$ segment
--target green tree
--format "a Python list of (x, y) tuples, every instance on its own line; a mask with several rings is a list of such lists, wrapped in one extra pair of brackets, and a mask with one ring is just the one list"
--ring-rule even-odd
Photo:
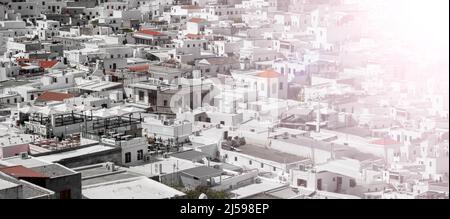
[(203, 193), (207, 195), (208, 199), (229, 199), (231, 196), (231, 194), (225, 191), (215, 191), (207, 187), (201, 186), (193, 190), (189, 190), (185, 192), (186, 194), (186, 198), (191, 199), (198, 199), (201, 194)]

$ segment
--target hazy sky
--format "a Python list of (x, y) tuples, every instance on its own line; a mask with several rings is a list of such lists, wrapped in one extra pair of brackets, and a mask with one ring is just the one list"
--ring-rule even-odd
[(429, 77), (434, 77), (444, 85), (448, 91), (449, 69), (448, 61), (449, 57), (449, 0), (362, 0), (370, 10), (370, 14), (377, 23), (377, 29), (386, 37), (385, 42), (387, 46), (397, 49), (398, 54), (403, 54), (407, 59), (411, 60), (412, 68), (417, 72), (407, 72), (415, 75), (411, 80), (423, 80)]

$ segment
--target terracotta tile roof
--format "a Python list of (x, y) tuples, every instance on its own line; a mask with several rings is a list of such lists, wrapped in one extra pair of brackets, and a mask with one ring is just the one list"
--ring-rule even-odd
[(160, 36), (164, 35), (163, 33), (156, 31), (145, 29), (139, 31), (136, 33), (147, 35), (156, 36)]
[(131, 71), (138, 72), (147, 72), (149, 70), (150, 66), (149, 64), (145, 64), (141, 65), (129, 67), (127, 68)]
[(281, 76), (281, 74), (275, 71), (271, 70), (268, 70), (261, 72), (257, 74), (258, 77), (267, 78), (277, 78)]
[(200, 23), (206, 22), (206, 20), (201, 18), (191, 18), (189, 21), (189, 22)]
[(204, 35), (194, 34), (186, 34), (186, 37), (190, 39), (200, 39), (204, 37)]
[(22, 58), (16, 58), (16, 61), (19, 62), (30, 62), (31, 60), (30, 59)]
[(397, 145), (400, 143), (392, 139), (388, 138), (383, 138), (385, 139), (378, 139), (371, 142), (371, 144), (381, 145), (386, 146), (393, 145)]
[(35, 171), (31, 169), (27, 168), (23, 166), (13, 166), (11, 167), (6, 167), (0, 168), (0, 172), (7, 174), (16, 178), (49, 178), (49, 177), (41, 173)]
[(54, 67), (57, 63), (58, 65), (58, 61), (40, 61), (39, 64), (40, 67), (46, 69)]
[(180, 8), (184, 9), (201, 9), (201, 7), (193, 5), (185, 5)]
[(51, 101), (62, 101), (66, 99), (68, 99), (73, 97), (75, 96), (71, 94), (63, 93), (51, 92), (47, 91), (37, 98), (38, 101), (42, 101), (46, 102)]

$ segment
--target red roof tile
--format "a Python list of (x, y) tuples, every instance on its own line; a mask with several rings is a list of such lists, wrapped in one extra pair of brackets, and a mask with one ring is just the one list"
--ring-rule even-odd
[(190, 39), (200, 39), (204, 37), (204, 35), (194, 34), (186, 34), (186, 37)]
[(19, 62), (30, 62), (31, 60), (30, 59), (22, 58), (16, 58), (16, 61)]
[(62, 101), (66, 99), (68, 99), (73, 97), (75, 96), (71, 94), (63, 93), (51, 92), (47, 91), (37, 98), (38, 101), (45, 101), (43, 102), (52, 101)]
[(206, 20), (201, 18), (191, 18), (189, 21), (189, 22), (200, 23), (206, 22)]
[(396, 141), (389, 138), (384, 138), (386, 139), (380, 139), (372, 141), (371, 144), (381, 145), (385, 146), (392, 145), (396, 145), (400, 143)]
[(193, 5), (184, 5), (180, 7), (183, 9), (201, 9), (201, 7)]
[(149, 64), (145, 64), (141, 65), (129, 67), (127, 68), (131, 71), (138, 72), (145, 72), (149, 70), (150, 66)]
[(158, 36), (165, 35), (160, 32), (146, 29), (144, 29), (137, 32), (140, 34), (155, 36)]
[(40, 67), (46, 69), (54, 67), (57, 63), (58, 65), (58, 61), (40, 61), (39, 64)]
[(256, 75), (259, 77), (268, 78), (277, 78), (281, 76), (281, 74), (275, 71), (271, 70), (267, 70), (262, 72)]
[(31, 169), (27, 168), (23, 166), (11, 166), (13, 167), (8, 167), (0, 168), (0, 172), (7, 174), (16, 178), (49, 178), (49, 177), (41, 173), (35, 171)]

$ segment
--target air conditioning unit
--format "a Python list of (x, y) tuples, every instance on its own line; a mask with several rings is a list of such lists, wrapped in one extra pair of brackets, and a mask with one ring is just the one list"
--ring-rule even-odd
[(22, 159), (29, 159), (30, 158), (28, 154), (28, 152), (24, 152), (20, 153), (21, 160)]

